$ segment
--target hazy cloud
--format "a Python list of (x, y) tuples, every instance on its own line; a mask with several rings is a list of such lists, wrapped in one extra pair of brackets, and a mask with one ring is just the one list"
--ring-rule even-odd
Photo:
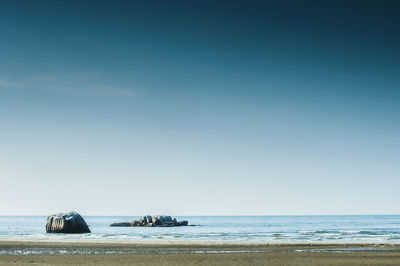
[(23, 82), (11, 81), (4, 78), (1, 78), (0, 76), (0, 88), (16, 88), (23, 87), (25, 84)]
[(112, 78), (100, 73), (92, 72), (87, 72), (83, 73), (73, 73), (49, 75), (30, 76), (18, 81), (8, 79), (0, 77), (0, 88), (8, 89), (9, 88), (21, 88), (41, 90), (50, 93), (66, 93), (76, 95), (91, 97), (131, 97), (142, 96), (144, 92), (140, 92), (136, 89), (128, 87), (120, 86), (117, 84), (112, 84)]
[(55, 86), (50, 88), (48, 88), (53, 90), (54, 91), (56, 90), (60, 92), (69, 93), (77, 95), (86, 96), (112, 97), (129, 97), (142, 96), (142, 94), (129, 89), (121, 88), (114, 87), (105, 85), (90, 85), (89, 87), (87, 86), (78, 87), (62, 86)]

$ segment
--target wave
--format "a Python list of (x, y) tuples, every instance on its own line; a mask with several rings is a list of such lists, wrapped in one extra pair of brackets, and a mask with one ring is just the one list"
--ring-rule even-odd
[(358, 234), (367, 235), (382, 235), (382, 234), (381, 232), (373, 231), (359, 231)]

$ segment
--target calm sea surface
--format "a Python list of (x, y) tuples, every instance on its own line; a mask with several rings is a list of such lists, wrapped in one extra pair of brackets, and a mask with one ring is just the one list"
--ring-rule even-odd
[(400, 242), (400, 215), (372, 215), (370, 216), (181, 216), (175, 216), (179, 220), (187, 220), (195, 226), (164, 228), (134, 227), (110, 227), (110, 223), (117, 222), (130, 221), (140, 217), (112, 216), (84, 216), (85, 220), (89, 224), (92, 234), (49, 234), (45, 233), (46, 216), (0, 216), (0, 239), (10, 238), (15, 239), (77, 239), (122, 240), (197, 241), (221, 241), (294, 242), (313, 242), (317, 241), (328, 242)]

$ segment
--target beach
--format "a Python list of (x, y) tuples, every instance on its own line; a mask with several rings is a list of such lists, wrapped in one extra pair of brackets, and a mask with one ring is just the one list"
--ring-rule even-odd
[(395, 244), (349, 243), (298, 243), (294, 244), (288, 243), (255, 243), (219, 242), (160, 242), (144, 241), (140, 242), (82, 241), (65, 240), (55, 241), (29, 241), (1, 240), (0, 245), (0, 265), (400, 265), (400, 245)]
[(111, 222), (128, 220), (132, 217), (94, 216), (85, 217), (91, 227), (92, 232), (83, 234), (56, 234), (46, 233), (45, 226), (46, 217), (38, 216), (0, 216), (0, 265), (400, 265), (400, 231), (398, 223), (400, 216), (275, 216), (179, 217), (179, 220), (187, 219), (196, 226), (170, 227), (110, 227)]

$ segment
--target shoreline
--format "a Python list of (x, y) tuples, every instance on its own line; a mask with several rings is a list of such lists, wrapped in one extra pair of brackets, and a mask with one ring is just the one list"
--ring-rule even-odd
[(71, 265), (194, 265), (313, 265), (348, 265), (352, 266), (371, 265), (400, 265), (400, 244), (388, 243), (323, 243), (319, 242), (307, 243), (280, 243), (252, 242), (248, 243), (228, 242), (212, 242), (208, 241), (198, 242), (187, 242), (172, 241), (167, 243), (163, 241), (109, 241), (87, 240), (47, 240), (37, 241), (32, 239), (23, 241), (6, 239), (0, 239), (0, 266), (7, 265), (22, 265), (29, 264), (70, 266)]
[(104, 249), (108, 248), (112, 249), (125, 248), (123, 249), (132, 248), (150, 248), (155, 249), (172, 248), (177, 249), (181, 248), (190, 249), (199, 249), (208, 248), (225, 249), (229, 248), (238, 249), (254, 249), (258, 248), (263, 249), (273, 249), (278, 248), (295, 249), (299, 248), (310, 249), (332, 249), (339, 248), (343, 249), (364, 248), (378, 249), (383, 248), (400, 249), (400, 243), (378, 243), (370, 242), (366, 243), (354, 242), (281, 242), (237, 242), (231, 241), (227, 242), (219, 241), (154, 241), (150, 240), (138, 241), (126, 241), (104, 240), (78, 240), (68, 239), (46, 240), (28, 239), (24, 240), (6, 239), (0, 239), (0, 249), (3, 248), (61, 248), (65, 247), (70, 248), (99, 248)]
[(353, 241), (349, 242), (343, 241), (344, 242), (332, 241), (306, 241), (302, 242), (298, 241), (289, 241), (285, 242), (273, 241), (223, 241), (216, 240), (214, 241), (166, 240), (110, 240), (88, 239), (48, 239), (32, 238), (28, 239), (4, 238), (0, 238), (0, 246), (4, 244), (20, 243), (26, 244), (30, 243), (39, 244), (65, 244), (102, 245), (108, 244), (111, 245), (121, 245), (146, 246), (199, 246), (389, 246), (400, 247), (400, 242), (373, 242)]

